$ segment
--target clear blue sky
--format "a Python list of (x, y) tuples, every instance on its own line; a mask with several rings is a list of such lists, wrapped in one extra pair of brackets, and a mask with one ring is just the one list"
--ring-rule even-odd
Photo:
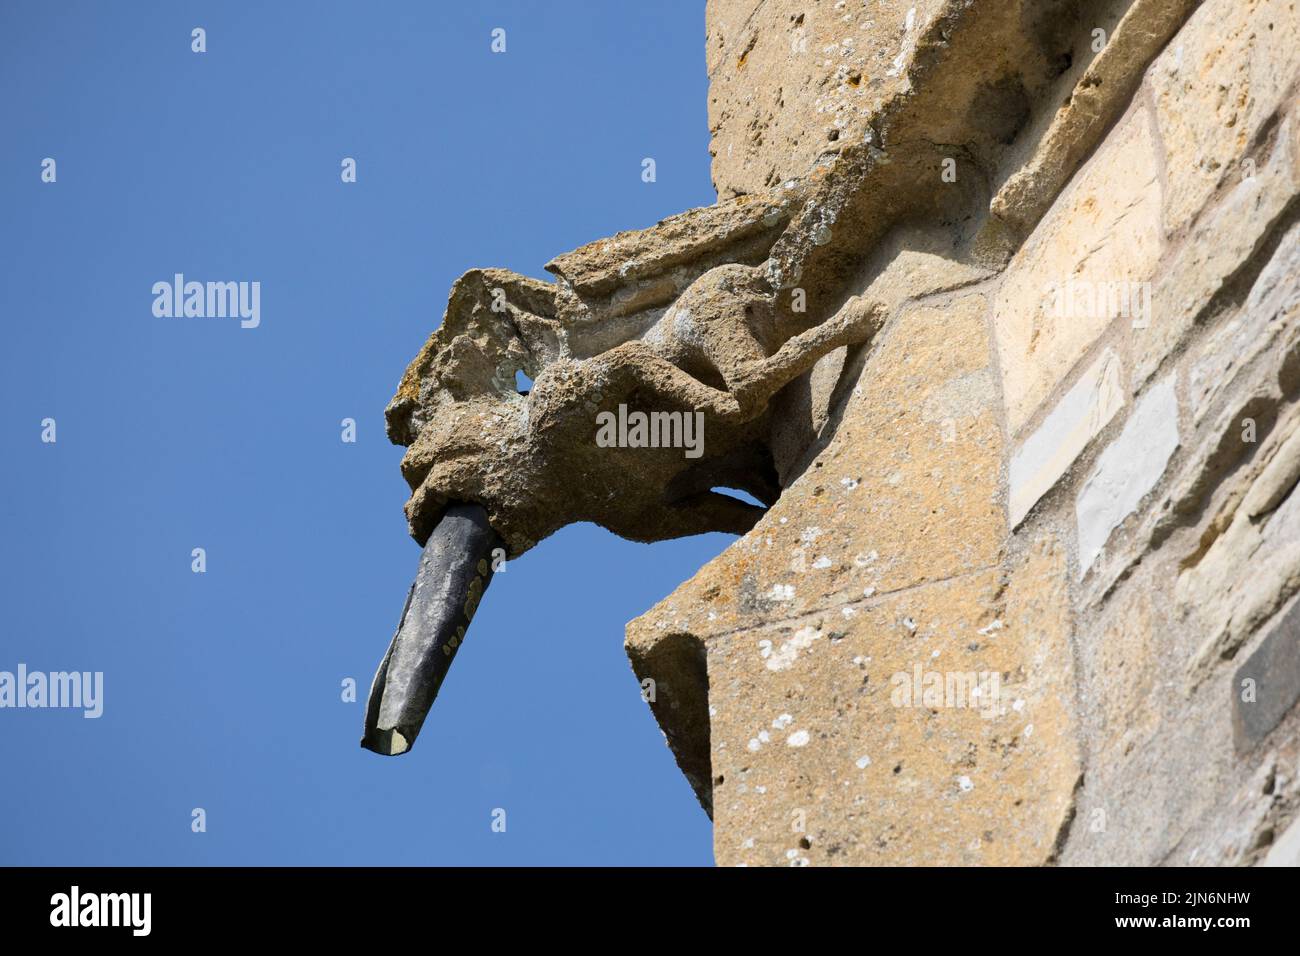
[[(702, 0), (388, 3), (4, 3), (0, 8), (0, 282), (4, 335), (0, 350), (0, 594), (0, 669), (104, 671), (104, 717), (88, 721), (77, 711), (0, 709), (0, 864), (710, 864), (710, 827), (663, 741), (621, 649), (624, 627), (730, 542), (720, 534), (645, 547), (590, 526), (572, 527), (544, 542), (496, 579), (413, 753), (389, 760), (359, 749), (364, 695), (399, 615), (420, 551), (405, 533), (400, 451), (384, 438), (382, 412), (407, 362), (438, 322), (452, 281), (469, 267), (502, 266), (538, 277), (551, 255), (710, 201)], [(261, 327), (242, 330), (234, 320), (155, 318), (151, 286), (179, 271), (194, 279), (261, 281)], [(358, 183), (340, 182), (340, 160), (357, 158)], [(361, 685), (357, 704), (339, 700), (344, 677)], [(507, 53), (490, 53), (490, 30), (507, 30)], [(340, 442), (343, 417), (358, 421), (357, 444)], [(57, 444), (41, 443), (41, 419), (57, 420)], [(193, 27), (207, 29), (207, 53), (190, 52)], [(641, 182), (641, 159), (656, 158), (658, 182)], [(206, 548), (207, 573), (191, 573), (192, 548)], [(57, 160), (57, 183), (41, 183), (43, 158)], [(194, 807), (206, 809), (207, 833), (190, 832)], [(507, 809), (506, 833), (489, 829), (494, 807)]]

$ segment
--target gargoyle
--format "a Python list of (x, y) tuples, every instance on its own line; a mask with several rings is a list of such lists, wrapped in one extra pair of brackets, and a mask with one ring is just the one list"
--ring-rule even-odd
[[(833, 165), (763, 196), (744, 196), (668, 218), (649, 230), (622, 233), (559, 257), (546, 267), (558, 276), (554, 285), (501, 270), (472, 270), (454, 283), (444, 320), (411, 363), (386, 414), (389, 438), (409, 448), (400, 465), (412, 492), (405, 508), (411, 535), (426, 548), (403, 617), (373, 684), (362, 745), (381, 754), (404, 753), (415, 739), (500, 556), (517, 557), (566, 524), (588, 520), (630, 540), (653, 541), (712, 531), (745, 534), (766, 510), (713, 489), (740, 489), (769, 506), (781, 491), (775, 422), (770, 405), (782, 390), (837, 348), (870, 342), (895, 304), (845, 297), (844, 287), (892, 224), (910, 217), (945, 225), (970, 219), (965, 209), (981, 187), (973, 175), (949, 192), (916, 187), (936, 180), (943, 155), (924, 142), (893, 157), (869, 143), (846, 147)], [(685, 449), (674, 440), (609, 444), (601, 423), (639, 416), (671, 425), (691, 417), (702, 444)], [(516, 385), (520, 372), (533, 380), (527, 392)]]
[[(386, 415), (391, 440), (409, 446), (401, 468), (413, 492), (405, 508), (412, 536), (426, 547), (401, 623), (372, 687), (362, 746), (387, 755), (410, 749), (495, 567), (493, 553), (515, 558), (564, 525), (589, 520), (631, 540), (652, 541), (712, 531), (744, 534), (765, 510), (712, 489), (739, 488), (767, 505), (780, 493), (768, 440), (769, 399), (837, 347), (869, 341), (883, 324), (884, 308), (853, 297), (820, 322), (779, 307), (777, 291), (763, 266), (729, 263), (708, 268), (636, 335), (582, 358), (591, 335), (559, 315), (552, 286), (504, 271), (471, 271), (454, 284), (443, 324), (412, 363)], [(597, 440), (601, 418), (639, 413), (664, 425), (694, 416), (702, 441), (689, 455), (673, 440), (615, 445)], [(518, 372), (532, 376), (532, 388), (522, 393), (515, 384)]]

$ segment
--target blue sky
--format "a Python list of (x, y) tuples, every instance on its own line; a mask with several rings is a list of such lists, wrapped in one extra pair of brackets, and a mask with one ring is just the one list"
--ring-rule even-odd
[[(394, 628), (420, 553), (405, 531), (399, 449), (384, 438), (382, 412), (406, 364), (439, 321), (451, 282), (468, 267), (501, 266), (539, 277), (550, 256), (711, 200), (702, 1), (478, 3), (5, 3), (0, 9), (0, 297), (5, 321), (0, 360), (1, 669), (104, 671), (104, 716), (94, 721), (68, 710), (0, 710), (0, 864), (710, 864), (710, 824), (674, 764), (622, 652), (622, 628), (730, 542), (719, 534), (645, 547), (585, 525), (563, 530), (497, 576), (412, 755), (386, 760), (358, 748), (365, 690)], [(193, 279), (261, 282), (261, 326), (242, 330), (235, 319), (155, 318), (151, 286), (180, 272)], [(340, 182), (342, 157), (357, 159), (358, 183)], [(489, 51), (492, 28), (506, 29), (507, 53)], [(339, 699), (345, 677), (361, 685), (356, 704)], [(191, 52), (193, 27), (207, 29), (207, 53)], [(357, 420), (357, 443), (339, 440), (344, 417)], [(642, 158), (656, 159), (657, 182), (641, 182)], [(191, 833), (192, 809), (206, 810), (207, 833)], [(206, 549), (207, 573), (191, 573), (194, 547)], [(57, 443), (41, 442), (42, 419), (57, 421)], [(56, 159), (57, 182), (40, 181), (44, 158)], [(505, 834), (489, 827), (496, 807), (507, 810)]]

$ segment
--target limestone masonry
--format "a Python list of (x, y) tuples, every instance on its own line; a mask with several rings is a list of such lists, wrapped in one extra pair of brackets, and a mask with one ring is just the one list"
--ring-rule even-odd
[[(478, 502), (514, 557), (569, 521), (592, 520), (639, 541), (722, 528), (743, 536), (626, 629), (626, 651), (686, 779), (713, 820), (718, 864), (1300, 864), (1300, 335), (1300, 10), (1289, 0), (712, 0), (704, 17), (715, 204), (556, 257), (553, 285), (491, 269), (459, 280), (443, 327), (414, 361), (389, 412), (390, 435), (406, 445), (412, 532), (423, 541), (449, 501)], [(703, 414), (703, 453), (596, 445), (596, 416), (625, 406)], [(718, 485), (749, 490), (767, 510), (711, 493)], [(517, 369), (535, 379), (529, 395), (513, 387)]]

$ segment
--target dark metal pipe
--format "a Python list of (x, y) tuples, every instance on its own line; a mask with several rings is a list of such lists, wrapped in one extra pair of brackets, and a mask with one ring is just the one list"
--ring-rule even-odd
[(369, 697), (361, 746), (382, 755), (399, 755), (411, 749), (493, 574), (493, 551), (503, 545), (500, 538), (490, 526), (486, 511), (479, 505), (449, 505), (427, 541), (395, 635), (375, 675)]

